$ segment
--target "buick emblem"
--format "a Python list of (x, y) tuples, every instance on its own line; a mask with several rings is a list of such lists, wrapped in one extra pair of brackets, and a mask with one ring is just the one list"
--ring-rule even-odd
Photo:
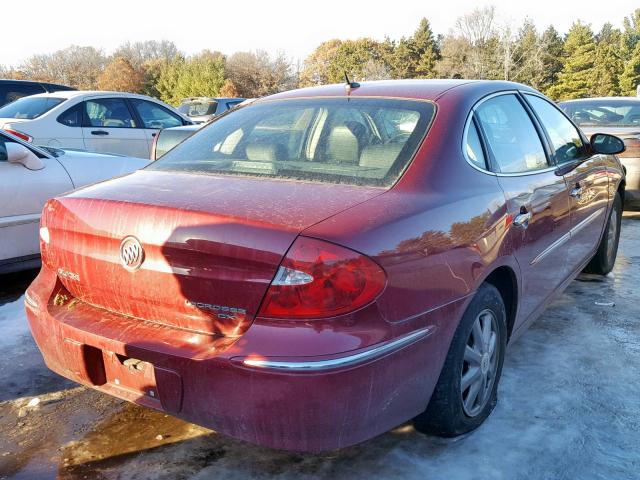
[(131, 271), (135, 271), (140, 267), (144, 260), (144, 249), (138, 240), (132, 236), (128, 236), (123, 239), (120, 245), (120, 260), (125, 269)]

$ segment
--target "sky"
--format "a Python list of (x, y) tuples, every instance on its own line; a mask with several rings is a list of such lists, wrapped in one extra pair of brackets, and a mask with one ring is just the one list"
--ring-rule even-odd
[(560, 33), (565, 33), (574, 21), (581, 20), (597, 30), (607, 21), (620, 28), (624, 17), (640, 6), (637, 0), (497, 0), (485, 3), (471, 0), (378, 0), (360, 1), (350, 0), (290, 1), (257, 1), (235, 0), (230, 1), (182, 0), (107, 0), (100, 2), (85, 0), (57, 0), (54, 7), (50, 0), (29, 0), (26, 23), (4, 17), (2, 32), (5, 39), (0, 50), (0, 65), (16, 65), (33, 54), (48, 53), (73, 45), (100, 47), (108, 54), (124, 41), (171, 40), (184, 52), (191, 54), (207, 49), (230, 54), (236, 51), (263, 49), (272, 54), (282, 52), (294, 61), (302, 60), (326, 39), (370, 37), (380, 40), (387, 36), (395, 39), (412, 34), (422, 17), (428, 17), (435, 33), (446, 33), (454, 27), (457, 18), (479, 6), (495, 5), (500, 22), (520, 23), (527, 16), (542, 30), (552, 23)]

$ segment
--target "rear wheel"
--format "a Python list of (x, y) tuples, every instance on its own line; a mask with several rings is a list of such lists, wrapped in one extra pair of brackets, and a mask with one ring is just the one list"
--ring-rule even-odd
[(426, 410), (413, 420), (417, 430), (438, 436), (451, 437), (466, 433), (478, 427), (488, 416), (496, 405), (498, 384), (501, 374), (506, 344), (506, 318), (504, 302), (499, 292), (492, 284), (482, 284), (466, 311), (455, 333), (436, 387)]
[(596, 253), (584, 271), (588, 273), (603, 275), (607, 275), (613, 269), (617, 255), (619, 241), (622, 211), (622, 201), (619, 194), (616, 193), (613, 204), (606, 227)]

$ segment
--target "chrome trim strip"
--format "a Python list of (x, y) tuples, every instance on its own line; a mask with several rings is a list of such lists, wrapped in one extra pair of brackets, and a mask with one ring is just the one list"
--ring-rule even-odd
[(259, 359), (252, 359), (248, 358), (243, 360), (243, 364), (247, 366), (272, 369), (294, 371), (320, 371), (349, 366), (358, 363), (364, 362), (401, 348), (428, 336), (435, 330), (435, 327), (431, 326), (413, 332), (409, 334), (387, 343), (352, 355), (326, 360), (308, 361), (275, 361)]
[(37, 309), (38, 307), (38, 305), (34, 299), (29, 295), (28, 291), (26, 291), (24, 297), (24, 301), (27, 305), (33, 307), (31, 308)]
[(603, 207), (598, 210), (587, 217), (561, 237), (555, 241), (533, 259), (530, 264), (533, 265), (540, 262), (554, 250), (559, 247), (595, 220), (602, 214), (606, 207)]
[(570, 230), (571, 235), (576, 234), (587, 226), (592, 222), (598, 218), (606, 209), (605, 207), (601, 207), (601, 208), (590, 215), (577, 225)]
[(5, 217), (0, 218), (0, 228), (5, 227), (15, 226), (24, 224), (35, 223), (40, 221), (41, 213), (37, 213), (35, 214), (17, 215)]
[(565, 243), (569, 240), (571, 236), (571, 232), (569, 231), (563, 235), (546, 248), (532, 260), (530, 264), (533, 265), (541, 261), (553, 251)]

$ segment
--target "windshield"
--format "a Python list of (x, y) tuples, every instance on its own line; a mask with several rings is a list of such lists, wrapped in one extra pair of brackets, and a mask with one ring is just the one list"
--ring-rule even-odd
[(640, 100), (611, 99), (609, 100), (600, 100), (559, 103), (560, 106), (574, 122), (580, 126), (599, 126), (636, 127), (640, 126)]
[(221, 117), (193, 135), (149, 167), (153, 170), (185, 171), (202, 173), (262, 176), (276, 178), (376, 186), (391, 186), (408, 165), (425, 134), (435, 113), (435, 107), (431, 102), (408, 100), (361, 98), (316, 98), (258, 102)]
[(0, 118), (30, 119), (34, 119), (47, 112), (65, 100), (61, 98), (43, 97), (24, 97), (15, 101), (0, 108)]

